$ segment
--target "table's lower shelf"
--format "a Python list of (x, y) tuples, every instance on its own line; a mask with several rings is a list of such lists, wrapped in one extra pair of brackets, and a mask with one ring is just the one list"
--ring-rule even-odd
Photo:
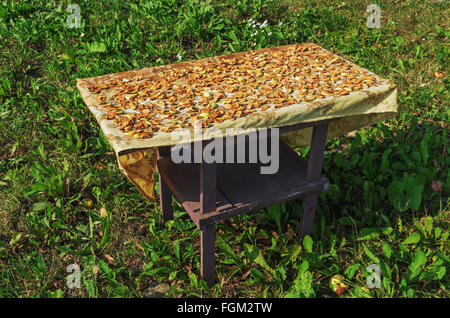
[(300, 196), (324, 190), (329, 182), (325, 177), (313, 182), (308, 182), (306, 175), (307, 162), (285, 144), (280, 141), (279, 150), (279, 168), (276, 174), (260, 174), (260, 167), (268, 165), (246, 163), (248, 164), (231, 163), (217, 164), (216, 210), (205, 214), (200, 213), (200, 164), (190, 163), (174, 164), (169, 156), (161, 157), (157, 163), (159, 173), (172, 192), (201, 231), (205, 225), (214, 223), (236, 215), (242, 214), (250, 211)]

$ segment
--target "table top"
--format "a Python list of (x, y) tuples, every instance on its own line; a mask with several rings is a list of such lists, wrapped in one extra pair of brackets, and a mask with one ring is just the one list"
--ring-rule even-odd
[[(231, 54), (191, 61), (77, 80), (77, 86), (86, 104), (93, 113), (116, 152), (175, 144), (173, 135), (182, 129), (204, 128), (240, 128), (247, 129), (280, 127), (304, 122), (349, 116), (387, 113), (391, 115), (396, 112), (396, 92), (395, 85), (371, 72), (339, 56), (312, 43), (304, 43)], [(223, 131), (222, 137), (228, 133)]]

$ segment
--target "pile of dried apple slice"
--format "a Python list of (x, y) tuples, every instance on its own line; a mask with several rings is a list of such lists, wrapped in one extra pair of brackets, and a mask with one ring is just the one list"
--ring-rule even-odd
[(375, 75), (317, 46), (291, 45), (288, 49), (253, 51), (232, 55), (182, 63), (155, 68), (155, 72), (146, 77), (140, 76), (130, 79), (118, 78), (102, 83), (89, 85), (87, 90), (96, 95), (98, 103), (105, 111), (107, 120), (112, 120), (119, 130), (140, 139), (149, 138), (156, 132), (170, 132), (179, 128), (190, 128), (200, 123), (204, 128), (228, 120), (233, 120), (260, 111), (327, 98), (333, 98), (376, 85), (379, 80)]

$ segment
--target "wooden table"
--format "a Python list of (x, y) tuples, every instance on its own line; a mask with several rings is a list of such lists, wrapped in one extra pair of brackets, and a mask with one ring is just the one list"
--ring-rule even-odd
[[(174, 163), (171, 158), (171, 146), (159, 147), (157, 165), (159, 176), (161, 209), (163, 222), (173, 219), (172, 194), (178, 199), (200, 231), (201, 249), (201, 276), (210, 285), (214, 284), (215, 250), (215, 242), (216, 238), (215, 223), (222, 220), (284, 201), (290, 200), (303, 195), (303, 214), (298, 233), (300, 239), (311, 233), (319, 191), (326, 191), (328, 187), (328, 180), (321, 175), (322, 166), (329, 122), (339, 119), (332, 119), (281, 127), (278, 132), (282, 133), (313, 126), (313, 130), (309, 160), (306, 161), (284, 143), (279, 141), (279, 171), (274, 174), (260, 174), (260, 163), (207, 163), (203, 161), (199, 163)], [(203, 141), (202, 146), (206, 146), (209, 141)]]
[[(114, 149), (121, 169), (147, 200), (155, 201), (154, 182), (155, 160), (160, 179), (160, 197), (163, 222), (172, 218), (172, 195), (178, 199), (201, 232), (201, 275), (211, 285), (214, 281), (215, 222), (303, 195), (303, 214), (299, 229), (299, 239), (311, 233), (318, 193), (328, 188), (327, 178), (320, 176), (327, 136), (336, 137), (394, 116), (397, 110), (397, 90), (394, 84), (312, 43), (303, 43), (230, 54), (214, 57), (76, 80), (77, 86), (84, 101), (98, 122), (104, 134)], [(259, 173), (260, 164), (194, 163), (175, 164), (171, 159), (172, 138), (178, 129), (194, 130), (199, 119), (205, 129), (211, 127), (225, 132), (227, 128), (253, 129), (279, 128), (279, 134), (305, 128), (312, 129), (310, 158), (307, 162), (285, 144), (279, 142), (279, 171), (272, 175)], [(285, 134), (287, 142), (293, 141), (292, 145), (307, 145), (306, 134)], [(210, 138), (203, 135), (200, 141), (205, 148)], [(227, 139), (230, 134), (220, 134)], [(188, 142), (200, 139), (192, 138)]]

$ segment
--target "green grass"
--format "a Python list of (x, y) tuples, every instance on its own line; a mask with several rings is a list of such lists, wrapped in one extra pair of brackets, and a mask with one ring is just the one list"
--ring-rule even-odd
[[(132, 1), (78, 1), (81, 9), (81, 29), (66, 28), (68, 1), (0, 1), (0, 297), (141, 297), (154, 293), (155, 286), (171, 297), (449, 297), (449, 195), (450, 187), (448, 65), (449, 53), (449, 4), (445, 1), (283, 1), (254, 0), (188, 1), (172, 0)], [(145, 201), (118, 169), (114, 153), (75, 88), (75, 79), (175, 62), (178, 54), (187, 60), (234, 52), (308, 41), (312, 41), (396, 83), (399, 88), (399, 114), (393, 119), (328, 142), (323, 171), (331, 182), (330, 191), (320, 196), (312, 237), (298, 245), (294, 236), (301, 214), (301, 198), (217, 224), (217, 282), (210, 290), (199, 277), (199, 232), (175, 200), (175, 219), (164, 226), (159, 224), (159, 205)], [(368, 29), (366, 7), (373, 2), (379, 3), (382, 11), (381, 29)], [(69, 289), (66, 283), (69, 264), (79, 264), (81, 272), (81, 288)], [(366, 288), (369, 264), (378, 264), (382, 274), (381, 288)], [(338, 295), (331, 287), (331, 278), (337, 274), (347, 287)], [(256, 34), (247, 21), (251, 18), (259, 22), (268, 21), (268, 27)], [(298, 149), (304, 156), (309, 149)]]

